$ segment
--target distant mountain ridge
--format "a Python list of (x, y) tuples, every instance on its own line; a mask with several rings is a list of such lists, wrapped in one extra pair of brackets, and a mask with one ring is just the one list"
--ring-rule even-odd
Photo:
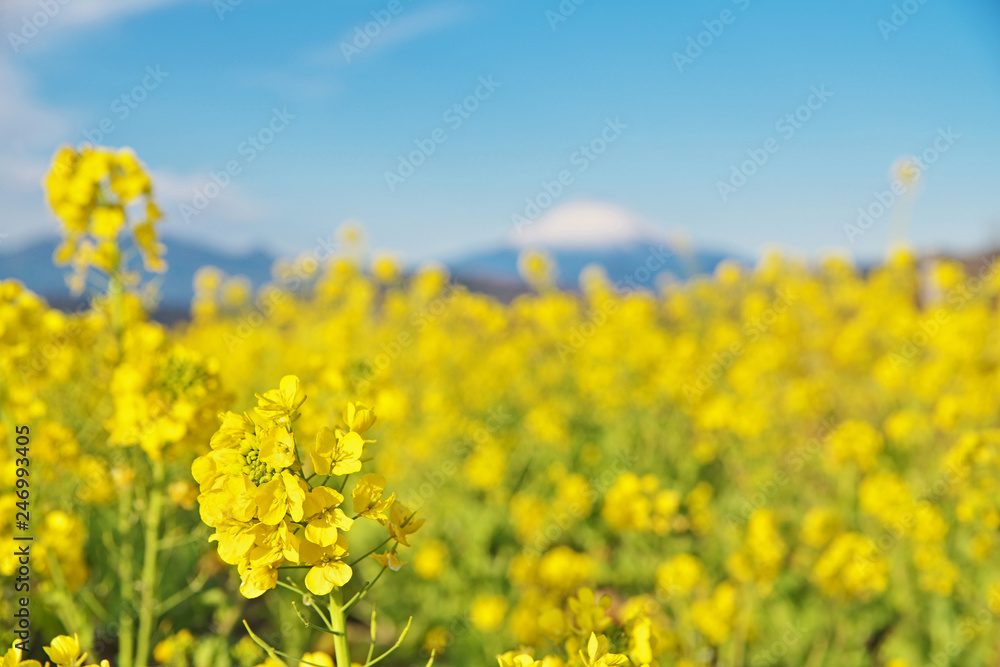
[[(601, 265), (614, 285), (624, 290), (655, 287), (658, 275), (669, 274), (680, 280), (714, 271), (720, 262), (733, 256), (725, 253), (690, 249), (672, 239), (658, 228), (617, 207), (601, 203), (582, 202), (561, 206), (512, 234), (509, 240), (486, 250), (444, 262), (455, 280), (475, 291), (485, 292), (506, 300), (528, 289), (518, 272), (518, 257), (528, 247), (545, 250), (556, 262), (558, 284), (565, 289), (577, 289), (579, 274), (587, 265)], [(166, 321), (186, 317), (193, 294), (193, 277), (200, 267), (212, 265), (231, 275), (245, 275), (256, 288), (272, 280), (271, 269), (276, 256), (264, 250), (236, 253), (228, 253), (181, 239), (168, 237), (162, 240), (167, 247), (168, 270), (163, 274), (143, 273), (143, 280), (157, 283), (160, 301), (157, 317)], [(15, 278), (56, 306), (62, 308), (74, 307), (82, 301), (72, 297), (65, 281), (71, 268), (53, 266), (52, 257), (59, 242), (55, 237), (35, 242), (13, 252), (0, 247), (0, 279)]]
[[(193, 296), (193, 276), (201, 266), (213, 265), (231, 275), (246, 275), (256, 287), (268, 281), (274, 256), (260, 250), (239, 254), (230, 254), (183, 240), (169, 237), (164, 240), (167, 250), (168, 270), (162, 274), (142, 272), (144, 281), (155, 281), (159, 286), (161, 308), (176, 311), (180, 309), (186, 311)], [(65, 279), (71, 272), (71, 267), (56, 267), (51, 259), (59, 241), (56, 237), (37, 241), (17, 250), (0, 252), (0, 279), (14, 278), (59, 307), (75, 304), (79, 299), (73, 299)]]

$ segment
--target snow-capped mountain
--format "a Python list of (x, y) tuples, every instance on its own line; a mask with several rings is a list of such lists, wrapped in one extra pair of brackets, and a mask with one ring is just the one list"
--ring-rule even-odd
[(604, 202), (579, 201), (566, 204), (552, 210), (534, 222), (527, 220), (515, 225), (515, 229), (511, 232), (510, 241), (513, 246), (522, 248), (539, 247), (551, 249), (605, 249), (654, 242), (669, 243), (671, 239), (666, 232), (623, 208)]
[(580, 272), (589, 265), (602, 265), (611, 281), (625, 288), (654, 286), (658, 276), (666, 274), (679, 279), (711, 272), (722, 260), (733, 257), (727, 253), (695, 250), (682, 238), (674, 236), (630, 211), (608, 203), (582, 201), (565, 204), (542, 215), (536, 221), (524, 220), (518, 222), (507, 240), (494, 248), (449, 262), (449, 267), (458, 280), (469, 281), (520, 282), (517, 258), (526, 249), (544, 249), (557, 264), (559, 285), (575, 288)]

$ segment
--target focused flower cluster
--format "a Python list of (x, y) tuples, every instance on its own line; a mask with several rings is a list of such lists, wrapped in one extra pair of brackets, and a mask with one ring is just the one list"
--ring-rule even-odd
[(385, 495), (385, 477), (371, 473), (360, 476), (351, 494), (350, 516), (343, 508), (345, 496), (327, 484), (334, 477), (342, 490), (349, 476), (360, 471), (371, 443), (362, 436), (375, 423), (375, 412), (361, 404), (349, 403), (344, 415), (346, 430), (323, 427), (301, 450), (308, 454), (311, 472), (306, 476), (293, 428), (306, 397), (296, 376), (284, 376), (278, 389), (257, 395), (258, 403), (251, 413), (238, 414), (231, 412), (220, 414), (221, 426), (211, 439), (211, 452), (195, 460), (191, 470), (200, 487), (199, 503), (202, 520), (216, 530), (211, 539), (218, 542), (218, 553), (225, 562), (237, 565), (241, 578), (241, 593), (251, 599), (276, 586), (280, 567), (287, 565), (309, 566), (304, 585), (314, 594), (324, 595), (346, 584), (352, 577), (346, 534), (359, 517), (385, 525), (394, 544), (383, 553), (371, 555), (385, 567), (397, 571), (402, 565), (395, 552), (422, 524), (391, 494)]

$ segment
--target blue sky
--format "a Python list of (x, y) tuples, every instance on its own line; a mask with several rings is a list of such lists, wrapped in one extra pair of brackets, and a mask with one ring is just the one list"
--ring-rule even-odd
[[(912, 205), (911, 239), (921, 248), (968, 250), (1000, 239), (1000, 6), (987, 0), (706, 1), (685, 3), (534, 0), (523, 2), (440, 0), (301, 1), (218, 0), (7, 0), (0, 21), (0, 89), (0, 185), (2, 242), (10, 247), (56, 230), (37, 185), (56, 146), (96, 138), (103, 119), (111, 129), (98, 143), (131, 146), (155, 173), (168, 218), (164, 232), (230, 248), (264, 245), (289, 254), (309, 249), (347, 219), (364, 223), (372, 246), (397, 251), (410, 260), (454, 256), (511, 237), (513, 218), (565, 171), (571, 177), (544, 212), (579, 200), (609, 202), (700, 244), (753, 256), (772, 244), (810, 255), (838, 248), (865, 259), (883, 254), (893, 213), (885, 213), (851, 243), (844, 230), (890, 186), (889, 167), (897, 158), (930, 150), (942, 132), (951, 139), (926, 171)], [(230, 161), (240, 169), (197, 214), (183, 212)], [(763, 151), (768, 157), (744, 183), (722, 197), (719, 182), (731, 182), (733, 168)], [(402, 182), (385, 176), (421, 144), (435, 148)], [(380, 15), (383, 21), (367, 44), (354, 36)], [(52, 14), (34, 34), (27, 26), (48, 3)], [(798, 110), (806, 120), (780, 128), (775, 123)], [(248, 136), (271, 142), (251, 150)], [(591, 143), (603, 153), (579, 153)]]

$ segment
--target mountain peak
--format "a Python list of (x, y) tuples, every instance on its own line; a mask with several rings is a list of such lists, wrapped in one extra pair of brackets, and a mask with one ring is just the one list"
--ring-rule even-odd
[(594, 201), (577, 201), (561, 205), (543, 215), (535, 222), (528, 224), (513, 232), (510, 242), (517, 248), (533, 247), (579, 249), (629, 246), (652, 240), (665, 241), (666, 234), (634, 213), (610, 203)]

